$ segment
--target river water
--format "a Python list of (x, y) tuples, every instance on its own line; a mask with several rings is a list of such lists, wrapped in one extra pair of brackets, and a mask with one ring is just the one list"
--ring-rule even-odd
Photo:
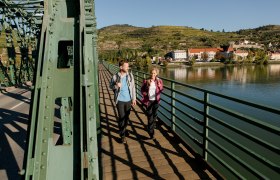
[[(243, 100), (271, 107), (276, 109), (280, 109), (280, 64), (271, 64), (264, 66), (259, 65), (251, 66), (226, 66), (204, 67), (175, 67), (161, 68), (159, 76), (163, 77), (222, 94)], [(249, 122), (235, 118), (220, 111), (210, 108), (209, 114), (221, 120), (222, 122), (239, 129), (245, 133), (241, 134), (235, 132), (231, 129), (216, 122), (211, 119), (209, 121), (209, 127), (220, 132), (224, 135), (237, 142), (242, 146), (249, 149), (249, 151), (258, 154), (276, 165), (280, 164), (279, 154), (264, 147), (262, 144), (253, 142), (243, 135), (248, 133), (257, 138), (265, 141), (276, 147), (280, 147), (279, 135), (253, 125)], [(236, 103), (210, 96), (210, 101), (225, 108), (241, 114), (245, 117), (253, 118), (257, 121), (266, 123), (280, 128), (280, 121), (279, 114), (275, 114), (253, 108), (249, 108), (241, 104)], [(208, 136), (216, 141), (225, 149), (241, 159), (244, 163), (249, 162), (249, 166), (251, 166), (267, 178), (277, 179), (280, 178), (277, 172), (268, 168), (268, 166), (253, 158), (249, 155), (235, 146), (210, 131)], [(176, 114), (180, 119), (176, 118), (177, 126), (175, 131), (190, 145), (198, 152), (202, 154), (201, 149), (188, 137), (191, 136), (201, 142), (203, 141), (202, 137), (187, 125), (190, 125), (202, 132), (204, 128), (196, 124), (193, 120), (176, 110)], [(244, 171), (244, 167), (231, 158), (227, 156), (213, 144), (209, 143), (209, 149), (221, 158), (229, 165), (241, 173), (243, 177), (249, 179), (257, 177), (248, 171)], [(231, 179), (236, 178), (232, 173), (222, 166), (210, 155), (208, 162), (222, 173), (226, 178)], [(203, 116), (186, 107), (179, 103), (175, 103), (176, 107), (203, 122)], [(176, 98), (203, 112), (203, 105), (195, 103), (191, 99), (176, 94)], [(190, 95), (195, 96), (199, 93), (182, 86), (176, 86), (175, 89)], [(171, 122), (166, 119), (171, 119), (171, 117), (160, 115), (161, 119), (171, 126)], [(162, 105), (168, 109), (171, 110), (169, 105), (162, 101)], [(170, 114), (163, 108), (159, 108), (165, 114)], [(166, 96), (161, 97), (170, 102)], [(185, 132), (179, 130), (184, 128)], [(198, 98), (203, 99), (203, 96)], [(190, 134), (187, 137), (186, 133)]]
[(271, 64), (264, 66), (259, 65), (251, 66), (229, 66), (201, 67), (172, 67), (160, 70), (160, 76), (199, 87), (212, 91), (220, 93), (237, 98), (248, 101), (273, 107), (279, 109), (280, 107), (280, 64)]

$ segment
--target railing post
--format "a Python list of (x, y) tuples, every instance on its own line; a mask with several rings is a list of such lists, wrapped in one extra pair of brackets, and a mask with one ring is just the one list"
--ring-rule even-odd
[(207, 152), (208, 146), (208, 140), (207, 142), (208, 135), (208, 131), (209, 119), (207, 115), (208, 115), (209, 111), (209, 106), (207, 105), (209, 101), (209, 94), (206, 92), (204, 92), (204, 121), (203, 130), (204, 128), (203, 135), (203, 157), (206, 162), (208, 158), (207, 156), (208, 156)]
[(175, 84), (172, 80), (171, 85), (171, 99), (172, 97), (171, 102), (171, 114), (172, 112), (171, 117), (172, 122), (171, 126), (173, 131), (175, 132), (175, 126), (176, 128), (175, 123), (175, 115), (174, 117), (175, 113), (175, 91), (174, 93), (175, 88)]
[[(136, 91), (138, 91), (140, 85), (139, 84), (139, 74), (137, 70), (135, 74), (136, 76)], [(136, 92), (136, 94), (137, 94), (137, 93)], [(136, 96), (137, 98), (137, 95)]]

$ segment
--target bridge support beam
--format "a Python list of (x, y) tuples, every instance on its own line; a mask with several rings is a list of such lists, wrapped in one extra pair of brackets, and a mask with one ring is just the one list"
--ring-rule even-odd
[(94, 12), (94, 0), (64, 0), (60, 1), (54, 0), (44, 0), (44, 14), (38, 59), (38, 64), (36, 69), (35, 88), (32, 96), (33, 101), (31, 109), (31, 119), (28, 131), (28, 147), (26, 151), (23, 174), (25, 173), (25, 179), (36, 179), (40, 180), (49, 179), (53, 180), (58, 179), (99, 179), (97, 139), (97, 129), (99, 125), (99, 111), (98, 101), (99, 97), (97, 76), (98, 78), (96, 43), (96, 39), (97, 33)]

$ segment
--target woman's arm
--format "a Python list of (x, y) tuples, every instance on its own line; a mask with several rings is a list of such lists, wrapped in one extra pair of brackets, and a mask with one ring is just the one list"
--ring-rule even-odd
[(163, 81), (162, 80), (158, 78), (157, 80), (157, 84), (159, 91), (160, 94), (163, 90)]
[(147, 87), (147, 81), (145, 80), (144, 79), (141, 87), (141, 94), (144, 96), (148, 95), (147, 94), (147, 90), (146, 85)]

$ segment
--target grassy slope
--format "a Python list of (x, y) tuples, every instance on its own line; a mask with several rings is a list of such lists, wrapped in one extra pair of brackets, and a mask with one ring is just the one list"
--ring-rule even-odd
[(99, 39), (99, 48), (101, 51), (106, 50), (115, 50), (121, 48), (139, 49), (143, 46), (147, 46), (152, 47), (157, 50), (166, 51), (173, 49), (186, 49), (190, 47), (216, 47), (222, 44), (226, 44), (230, 41), (236, 41), (246, 39), (261, 43), (267, 44), (272, 41), (273, 42), (280, 41), (280, 26), (272, 26), (274, 25), (259, 27), (261, 28), (241, 30), (237, 32), (214, 32), (203, 30), (195, 29), (190, 27), (174, 26), (155, 26), (147, 28), (139, 27), (135, 27), (127, 25), (114, 25), (103, 28), (98, 31)]

